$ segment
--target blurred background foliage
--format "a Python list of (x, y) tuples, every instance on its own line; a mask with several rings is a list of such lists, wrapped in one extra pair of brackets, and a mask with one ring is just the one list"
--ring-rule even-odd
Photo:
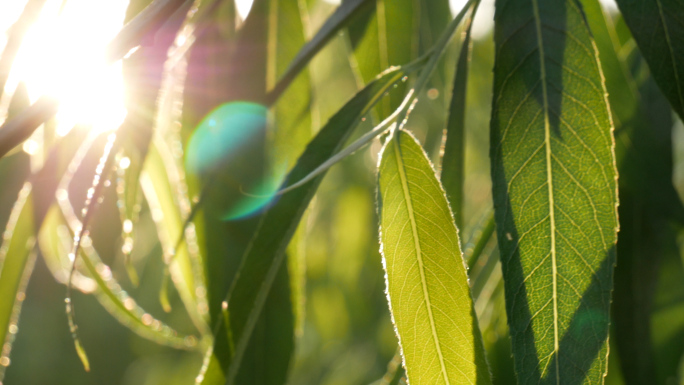
[[(123, 60), (127, 109), (140, 115), (142, 129), (124, 145), (127, 166), (115, 174), (91, 225), (92, 244), (119, 284), (146, 312), (186, 336), (197, 332), (197, 316), (185, 311), (184, 301), (193, 298), (200, 320), (207, 311), (215, 318), (221, 301), (193, 288), (170, 290), (160, 302), (160, 289), (164, 284), (170, 248), (174, 231), (158, 231), (159, 214), (184, 218), (201, 182), (192, 176), (179, 181), (166, 169), (170, 191), (187, 182), (186, 190), (170, 199), (179, 207), (171, 214), (162, 203), (143, 199), (137, 182), (142, 165), (134, 147), (153, 136), (150, 130), (157, 117), (155, 147), (146, 156), (181, 165), (178, 154), (202, 118), (222, 102), (239, 98), (260, 99), (259, 88), (271, 88), (305, 40), (309, 40), (338, 5), (322, 0), (301, 0), (279, 26), (288, 32), (288, 23), (299, 24), (300, 33), (281, 35), (275, 57), (266, 68), (254, 68), (248, 58), (264, 53), (245, 51), (231, 59), (233, 28), (242, 21), (233, 8), (221, 6), (211, 15), (186, 59), (187, 76), (162, 85), (165, 57), (183, 18), (170, 18), (154, 41)], [(289, 248), (291, 289), (300, 297), (293, 305), (296, 347), (290, 369), (289, 384), (369, 384), (382, 379), (398, 348), (385, 296), (385, 284), (379, 248), (375, 207), (377, 155), (381, 145), (379, 139), (339, 164), (326, 175)], [(64, 310), (64, 267), (58, 264), (68, 250), (57, 240), (53, 257), (38, 258), (24, 295), (23, 306), (10, 357), (0, 364), (7, 367), (3, 384), (193, 384), (202, 364), (202, 354), (191, 348), (203, 341), (191, 341), (188, 351), (161, 346), (135, 334), (112, 317), (93, 296), (77, 291), (73, 299), (77, 306), (80, 338), (89, 355), (92, 370), (87, 374), (75, 354)], [(328, 43), (270, 112), (284, 128), (267, 138), (274, 151), (264, 156), (278, 160), (274, 169), (249, 171), (282, 178), (310, 139), (332, 115), (365, 84), (390, 65), (405, 64), (426, 52), (451, 18), (451, 11), (460, 11), (461, 2), (443, 0), (378, 0), (383, 15), (369, 8)], [(483, 0), (475, 25), (467, 93), (464, 225), (460, 232), (466, 259), (472, 252), (491, 215), (491, 188), (488, 153), (493, 61), (493, 0)], [(505, 315), (503, 289), (495, 238), (491, 239), (470, 269), (471, 286), (495, 384), (515, 384)], [(439, 164), (442, 138), (461, 39), (456, 38), (407, 124), (423, 145), (435, 164)], [(4, 229), (23, 182), (46, 161), (58, 122), (50, 121), (38, 135), (37, 148), (23, 148), (0, 160), (0, 223)], [(225, 235), (249, 231), (257, 216), (221, 222), (201, 212), (195, 226), (210, 242), (217, 237), (229, 255), (231, 248), (244, 249), (244, 240), (224, 240)], [(80, 212), (105, 140), (100, 136), (78, 165), (67, 193), (75, 212)], [(407, 87), (402, 84), (378, 105), (353, 134), (353, 140), (397, 108)], [(684, 192), (684, 126), (674, 117), (674, 183), (680, 195)], [(229, 286), (225, 271), (236, 271), (238, 259), (208, 262), (207, 285)], [(2, 98), (11, 115), (28, 104), (28, 94), (19, 82)], [(21, 1), (0, 4), (0, 25), (6, 31), (22, 10)], [(263, 73), (263, 85), (251, 83), (245, 88), (254, 95), (236, 94), (224, 84), (252, 78), (249, 71)], [(77, 128), (63, 138), (66, 154), (76, 151), (84, 134)], [(623, 383), (616, 365), (619, 359), (612, 348), (609, 384)], [(125, 13), (128, 20), (146, 6), (150, 0), (131, 0)], [(220, 72), (232, 60), (244, 60), (237, 74)], [(70, 233), (58, 218), (53, 226), (55, 232)], [(676, 265), (681, 257), (675, 245), (684, 239), (673, 237)], [(83, 277), (82, 292), (94, 284)], [(623, 37), (623, 47), (633, 47), (629, 37)], [(614, 7), (609, 7), (619, 27), (620, 22)], [(238, 13), (244, 15), (244, 4), (238, 3)], [(186, 255), (199, 252), (188, 245)], [(175, 132), (180, 141), (162, 133)], [(184, 87), (181, 97), (173, 87)], [(256, 159), (254, 153), (238, 155)], [(46, 259), (57, 265), (47, 268)], [(387, 33), (377, 33), (383, 24)], [(635, 64), (634, 72), (644, 70)]]

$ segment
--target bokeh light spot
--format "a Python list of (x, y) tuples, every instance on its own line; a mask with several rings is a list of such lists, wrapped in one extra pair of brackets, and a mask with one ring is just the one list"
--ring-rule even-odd
[(188, 173), (198, 176), (208, 188), (206, 200), (209, 213), (223, 220), (233, 220), (248, 217), (260, 211), (271, 203), (280, 183), (280, 178), (274, 177), (266, 171), (264, 150), (268, 117), (268, 110), (265, 106), (252, 102), (236, 101), (223, 104), (212, 111), (203, 119), (192, 134), (186, 151), (185, 164)]

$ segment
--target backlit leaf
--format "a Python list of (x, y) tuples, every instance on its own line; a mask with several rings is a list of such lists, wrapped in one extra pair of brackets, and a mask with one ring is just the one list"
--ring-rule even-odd
[(35, 239), (34, 217), (30, 183), (27, 183), (22, 189), (9, 219), (8, 227), (4, 230), (2, 245), (0, 252), (0, 295), (3, 299), (0, 303), (0, 346), (3, 346), (3, 350), (0, 354), (0, 382), (3, 378), (5, 367), (9, 365), (9, 355), (16, 330), (19, 314), (24, 296), (24, 292), (30, 276), (35, 258), (35, 254), (31, 255)]
[[(418, 56), (418, 46), (419, 2), (412, 0), (376, 0), (374, 10), (367, 12), (352, 22), (349, 28), (350, 36), (359, 73), (364, 82), (372, 80), (378, 73), (392, 65), (402, 65), (408, 63)], [(407, 88), (406, 84), (400, 84), (397, 90), (379, 104), (378, 110), (381, 120), (390, 115), (401, 103)]]
[(475, 316), (465, 267), (460, 248), (457, 230), (443, 190), (423, 150), (411, 135), (399, 130), (383, 147), (379, 169), (379, 205), (383, 262), (386, 271), (387, 292), (393, 319), (400, 342), (408, 378), (411, 384), (491, 384), (477, 321)]
[[(323, 175), (319, 175), (313, 180), (301, 187), (281, 196), (275, 205), (263, 216), (256, 234), (243, 257), (243, 263), (226, 299), (230, 312), (230, 324), (234, 343), (234, 356), (228, 362), (226, 374), (228, 383), (234, 383), (249, 340), (277, 274), (285, 258), (285, 250), (298, 225), (300, 220), (322, 179)], [(347, 103), (341, 110), (336, 113), (309, 144), (286, 180), (300, 180), (340, 150), (344, 143), (361, 119), (393, 85), (401, 80), (408, 73), (400, 67), (386, 72), (383, 76), (372, 82)], [(204, 378), (216, 378), (220, 360), (210, 359)], [(214, 346), (214, 351), (229, 351), (228, 347)], [(226, 339), (217, 339), (215, 344), (227, 344)], [(226, 333), (224, 323), (219, 334)]]
[(615, 258), (617, 190), (611, 119), (597, 53), (578, 1), (500, 0), (496, 2), (495, 29), (496, 55), (491, 133), (491, 150), (494, 203), (506, 296), (506, 306), (519, 384), (555, 383), (574, 384), (602, 383), (606, 371), (610, 299)]

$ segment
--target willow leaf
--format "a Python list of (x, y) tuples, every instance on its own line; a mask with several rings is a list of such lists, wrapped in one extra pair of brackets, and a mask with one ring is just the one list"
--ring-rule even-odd
[[(51, 150), (43, 168), (31, 176), (21, 190), (12, 210), (7, 226), (3, 235), (2, 246), (0, 250), (0, 295), (7, 300), (3, 301), (0, 305), (0, 342), (5, 346), (0, 356), (3, 362), (7, 360), (11, 350), (11, 341), (14, 337), (10, 325), (18, 320), (24, 289), (32, 269), (33, 259), (30, 253), (35, 242), (36, 234), (41, 225), (54, 198), (58, 180), (64, 172), (65, 165), (60, 161), (64, 154), (69, 154), (68, 147), (72, 141), (80, 142), (83, 138), (82, 130), (74, 129)], [(0, 382), (4, 373), (4, 365), (0, 365)]]
[(24, 291), (31, 273), (35, 254), (31, 254), (35, 238), (34, 217), (33, 206), (30, 183), (26, 183), (20, 192), (9, 219), (8, 225), (3, 235), (3, 243), (0, 249), (0, 296), (4, 300), (0, 302), (0, 346), (4, 347), (0, 355), (0, 382), (2, 380), (14, 337), (16, 333), (16, 326), (23, 299)]
[(611, 118), (596, 50), (582, 11), (577, 1), (500, 0), (496, 2), (495, 27), (496, 48), (491, 136), (492, 177), (496, 221), (505, 284), (506, 304), (518, 381), (522, 384), (552, 383), (575, 384), (601, 383), (606, 372), (610, 298), (615, 257), (617, 189)]
[[(84, 266), (83, 272), (88, 271), (88, 276), (81, 276), (81, 280), (88, 279), (81, 288), (93, 293), (100, 304), (118, 321), (123, 325), (140, 336), (160, 344), (180, 349), (193, 350), (200, 349), (197, 338), (193, 336), (180, 334), (148, 313), (142, 308), (123, 290), (117, 280), (113, 278), (109, 267), (104, 264), (93, 246), (89, 245), (80, 251)], [(60, 235), (56, 234), (61, 226), (67, 229), (67, 222), (62, 212), (54, 205), (48, 210), (40, 230), (41, 244), (41, 253), (46, 260), (60, 261), (61, 256), (55, 255), (55, 251), (65, 256), (71, 248), (73, 235), (69, 232)], [(70, 261), (63, 272), (65, 283), (69, 273)], [(74, 287), (79, 288), (78, 281), (73, 281)], [(45, 242), (58, 244), (54, 248)], [(79, 276), (74, 274), (74, 278)]]
[[(413, 0), (376, 0), (374, 12), (368, 12), (352, 22), (349, 28), (351, 42), (353, 47), (359, 73), (364, 82), (374, 79), (376, 75), (389, 66), (406, 64), (418, 56), (418, 27), (420, 14), (419, 9), (420, 4)], [(380, 103), (378, 110), (381, 119), (387, 118), (400, 104), (407, 89), (406, 84), (399, 84), (396, 92), (392, 92), (389, 97)]]
[(346, 0), (341, 4), (325, 22), (311, 40), (304, 45), (293, 59), (278, 82), (269, 93), (267, 100), (269, 104), (277, 100), (298, 74), (309, 62), (326, 44), (332, 38), (354, 18), (365, 11), (373, 4), (373, 0)]
[[(217, 371), (224, 371), (228, 383), (234, 383), (250, 338), (276, 276), (285, 258), (286, 248), (294, 233), (304, 212), (321, 182), (323, 173), (305, 185), (282, 196), (276, 204), (263, 216), (256, 233), (242, 259), (243, 263), (226, 299), (229, 305), (231, 333), (235, 342), (234, 356), (228, 358), (219, 356), (217, 360), (208, 360), (207, 376), (215, 378)], [(409, 73), (405, 69), (397, 68), (387, 72), (358, 93), (340, 110), (329, 121), (309, 144), (286, 180), (300, 180), (340, 150), (345, 141), (362, 118), (392, 86)], [(215, 340), (214, 352), (228, 351), (228, 347), (217, 345), (227, 343), (226, 339), (219, 338)], [(222, 333), (226, 333), (225, 324), (221, 323)]]
[(387, 292), (395, 328), (399, 338), (408, 379), (411, 384), (489, 384), (490, 380), (479, 330), (475, 316), (465, 267), (460, 248), (457, 229), (444, 193), (426, 155), (415, 139), (404, 131), (398, 131), (383, 147), (379, 169), (379, 200), (383, 262), (386, 271)]
[(680, 118), (684, 118), (684, 52), (680, 49), (684, 43), (684, 8), (679, 0), (617, 0), (621, 13), (652, 72), (653, 77)]
[(157, 230), (165, 260), (169, 265), (169, 273), (184, 305), (192, 321), (202, 334), (206, 334), (210, 332), (206, 319), (207, 313), (206, 297), (202, 295), (205, 291), (196, 289), (205, 287), (203, 274), (198, 272), (186, 242), (176, 247), (176, 241), (183, 232), (183, 218), (174, 196), (173, 176), (166, 170), (172, 167), (172, 162), (166, 161), (159, 148), (162, 144), (156, 139), (151, 146), (143, 167), (143, 173), (140, 182), (144, 194), (151, 209), (163, 215), (154, 218)]
[[(681, 310), (683, 305), (682, 264), (677, 243), (677, 234), (672, 225), (676, 222), (682, 223), (684, 207), (672, 183), (673, 168), (672, 139), (673, 116), (667, 100), (649, 75), (639, 86), (639, 103), (634, 106), (635, 117), (620, 127), (616, 150), (620, 180), (620, 204), (619, 212), (621, 231), (618, 237), (618, 262), (615, 272), (615, 287), (612, 306), (615, 340), (626, 384), (665, 383), (676, 377), (680, 358), (684, 350), (684, 315)], [(632, 67), (638, 71), (647, 65), (639, 55), (634, 55)]]
[(461, 49), (457, 63), (446, 129), (446, 138), (440, 178), (446, 192), (448, 200), (454, 213), (457, 228), (463, 228), (463, 194), (465, 174), (465, 113), (467, 84), (471, 45), (472, 20), (476, 11), (475, 7), (474, 10), (464, 22), (466, 32), (462, 41)]

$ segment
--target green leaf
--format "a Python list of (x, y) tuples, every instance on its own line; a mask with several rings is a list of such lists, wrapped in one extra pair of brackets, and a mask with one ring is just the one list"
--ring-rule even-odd
[[(680, 358), (684, 352), (684, 315), (681, 311), (684, 289), (684, 278), (674, 223), (684, 218), (684, 208), (672, 183), (673, 168), (672, 137), (673, 121), (670, 106), (651, 78), (647, 77), (639, 89), (639, 103), (635, 108), (635, 118), (622, 127), (617, 138), (618, 169), (620, 173), (620, 203), (619, 213), (621, 229), (618, 239), (618, 263), (615, 273), (615, 291), (612, 305), (616, 342), (626, 384), (635, 384), (651, 382), (666, 383), (670, 377), (676, 378)], [(646, 65), (639, 56), (636, 61), (642, 68)], [(657, 311), (668, 315), (664, 318), (654, 316)]]
[(652, 72), (653, 77), (680, 118), (684, 118), (684, 51), (680, 50), (684, 42), (684, 8), (679, 0), (617, 0), (621, 13)]
[[(613, 343), (619, 356), (624, 378), (629, 385), (653, 382), (666, 383), (668, 378), (676, 375), (684, 343), (684, 315), (676, 308), (682, 306), (684, 274), (672, 222), (684, 219), (684, 209), (672, 183), (673, 164), (672, 153), (672, 116), (666, 99), (658, 90), (650, 76), (636, 76), (647, 67), (641, 56), (636, 53), (626, 60), (618, 55), (619, 45), (617, 32), (611, 18), (604, 15), (597, 0), (582, 0), (588, 20), (596, 40), (611, 105), (615, 118), (617, 133), (616, 157), (620, 176), (620, 229), (617, 247), (617, 264), (612, 306)], [(632, 74), (627, 67), (632, 68), (637, 74)], [(635, 78), (644, 79), (638, 84)]]
[[(180, 335), (165, 324), (155, 319), (135, 302), (126, 292), (122, 290), (120, 285), (110, 272), (110, 268), (103, 264), (92, 244), (88, 243), (81, 248), (80, 255), (90, 278), (95, 282), (90, 283), (97, 299), (107, 311), (122, 324), (143, 337), (165, 345), (183, 349), (197, 349), (197, 338)], [(82, 161), (80, 154), (84, 150), (89, 150), (93, 140), (86, 139), (78, 150), (73, 152), (63, 151), (70, 155), (76, 153), (69, 166), (62, 164), (59, 171), (70, 168), (65, 177), (49, 178), (47, 184), (34, 186), (33, 194), (40, 193), (33, 200), (42, 203), (38, 206), (36, 223), (40, 223), (41, 251), (46, 259), (60, 264), (60, 257), (69, 253), (73, 244), (73, 229), (81, 228), (81, 223), (74, 212), (68, 199), (57, 200), (62, 210), (60, 211), (57, 205), (52, 205), (56, 189), (65, 185), (57, 185), (58, 179), (67, 186), (73, 176), (74, 165)], [(72, 231), (65, 234), (60, 234), (60, 227), (71, 227)], [(64, 279), (68, 277), (71, 261), (68, 261)], [(50, 173), (49, 168), (43, 173), (45, 175)]]
[(606, 87), (608, 91), (611, 110), (616, 129), (620, 130), (622, 123), (629, 124), (638, 111), (638, 92), (636, 83), (625, 62), (618, 53), (620, 44), (612, 18), (606, 16), (598, 0), (581, 0), (587, 19), (598, 49), (600, 62), (605, 79)]
[[(285, 258), (285, 251), (295, 231), (304, 212), (312, 198), (324, 175), (319, 175), (307, 184), (282, 196), (274, 206), (264, 214), (257, 231), (242, 259), (243, 263), (226, 299), (229, 305), (231, 330), (235, 347), (233, 357), (219, 356), (215, 359), (209, 359), (203, 378), (216, 377), (219, 371), (225, 372), (228, 383), (234, 383), (250, 338), (276, 276)], [(288, 176), (287, 180), (300, 180), (332, 156), (337, 153), (361, 119), (393, 85), (401, 80), (408, 73), (399, 67), (385, 73), (361, 91), (336, 113), (309, 144), (294, 168)], [(229, 351), (226, 339), (220, 338), (215, 341), (214, 354)], [(225, 325), (221, 323), (221, 330), (217, 335), (226, 334)]]
[(581, 384), (602, 383), (607, 364), (607, 338), (617, 225), (617, 190), (611, 119), (597, 53), (582, 11), (577, 1), (501, 0), (496, 2), (495, 29), (496, 54), (491, 132), (491, 150), (494, 205), (505, 286), (506, 304), (518, 381), (522, 384), (536, 384), (540, 382)]
[[(269, 128), (272, 132), (270, 150), (270, 179), (279, 181), (294, 164), (313, 135), (312, 118), (312, 106), (313, 102), (312, 79), (307, 69), (302, 69), (272, 108), (273, 114), (272, 123)], [(271, 0), (270, 10), (271, 20), (269, 35), (268, 87), (271, 88), (277, 77), (282, 77), (300, 51), (300, 47), (305, 46), (308, 15), (306, 4), (302, 4), (302, 0), (293, 0), (281, 1)], [(303, 220), (288, 248), (288, 265), (291, 288), (277, 288), (278, 291), (285, 290), (291, 292), (293, 309), (286, 312), (295, 314), (296, 329), (299, 334), (303, 329), (304, 319), (305, 273), (304, 268), (303, 237), (306, 220)]]
[[(266, 104), (266, 89), (272, 86), (304, 43), (305, 38), (298, 1), (259, 0), (255, 2), (243, 27), (234, 36), (232, 31), (219, 28), (234, 16), (233, 9), (228, 9), (226, 13), (214, 12), (209, 19), (198, 21), (198, 28), (203, 31), (198, 36), (191, 54), (186, 83), (185, 101), (183, 113), (186, 127), (192, 129), (204, 117), (218, 106), (234, 100), (251, 100)], [(230, 159), (216, 175), (216, 179), (237, 177), (246, 185), (279, 180), (307, 141), (311, 132), (308, 109), (310, 102), (308, 73), (304, 71), (288, 88), (282, 104), (275, 104), (268, 136), (263, 129), (252, 136), (249, 142), (230, 154)], [(237, 204), (246, 197), (236, 189), (229, 191), (206, 177), (189, 174), (200, 181), (201, 194), (207, 203), (198, 212), (195, 221), (200, 247), (203, 253), (208, 284), (209, 307), (212, 322), (222, 324), (222, 303), (237, 271), (241, 257), (255, 233), (259, 220), (259, 215), (246, 215), (225, 219), (212, 213), (212, 205), (232, 200)], [(248, 384), (281, 384), (285, 382), (294, 350), (294, 324), (288, 267), (284, 266), (268, 295), (266, 307), (255, 322), (257, 333), (248, 340), (243, 353), (245, 358), (241, 367), (237, 368), (237, 382)], [(200, 381), (211, 383), (224, 383), (224, 375), (221, 370), (214, 371), (215, 365), (225, 368), (233, 353), (232, 340), (224, 328), (214, 329), (215, 345), (209, 369)], [(265, 106), (251, 104), (264, 112), (263, 121), (266, 125)], [(224, 56), (229, 54), (231, 59), (226, 67)], [(201, 124), (192, 135), (201, 134)], [(229, 3), (221, 5), (230, 8)]]
[(470, 59), (472, 20), (477, 9), (474, 8), (472, 12), (464, 22), (466, 30), (462, 43), (455, 74), (451, 100), (449, 110), (449, 115), (446, 128), (446, 138), (440, 178), (445, 190), (447, 198), (451, 206), (457, 228), (463, 229), (463, 211), (465, 168), (465, 114), (468, 68)]
[(25, 290), (35, 259), (35, 253), (31, 253), (35, 240), (34, 216), (31, 192), (31, 183), (26, 183), (20, 192), (9, 219), (8, 224), (3, 235), (3, 242), (0, 251), (0, 295), (3, 299), (0, 303), (0, 346), (4, 347), (0, 355), (0, 382), (3, 378), (5, 368), (9, 363), (9, 355), (14, 338)]
[[(419, 3), (413, 0), (376, 0), (374, 12), (368, 12), (353, 21), (349, 27), (350, 37), (360, 76), (364, 82), (368, 82), (384, 69), (390, 66), (407, 64), (418, 56), (418, 25), (420, 20)], [(383, 100), (377, 109), (381, 120), (390, 115), (401, 103), (407, 89), (406, 84), (400, 84), (395, 92), (390, 93), (389, 98)]]
[(176, 245), (176, 241), (183, 232), (183, 218), (179, 207), (175, 199), (174, 188), (174, 180), (176, 176), (168, 170), (175, 170), (169, 156), (164, 157), (161, 149), (164, 145), (156, 139), (150, 147), (149, 152), (143, 167), (143, 173), (140, 183), (150, 209), (163, 215), (154, 218), (165, 261), (169, 265), (168, 270), (177, 291), (192, 321), (202, 334), (210, 333), (206, 318), (208, 314), (206, 295), (200, 295), (206, 292), (204, 279), (198, 259), (197, 252), (191, 253), (186, 242), (180, 245)]
[(373, 0), (345, 0), (333, 13), (325, 22), (311, 40), (303, 46), (294, 58), (278, 82), (270, 92), (267, 100), (271, 103), (278, 99), (284, 91), (313, 57), (319, 51), (323, 48), (330, 39), (337, 35), (338, 31), (346, 26), (352, 20), (359, 15), (367, 12), (369, 7), (373, 4)]
[(287, 383), (287, 377), (294, 350), (294, 321), (293, 306), (290, 288), (291, 282), (288, 265), (283, 263), (277, 273), (270, 292), (266, 299), (263, 310), (255, 326), (239, 370), (236, 381), (237, 384), (269, 385), (279, 385)]
[(399, 338), (409, 382), (413, 384), (491, 383), (476, 317), (474, 313), (466, 271), (460, 248), (457, 229), (444, 193), (425, 153), (415, 139), (405, 131), (398, 131), (386, 143), (382, 151), (379, 169), (379, 206), (383, 263), (386, 271), (387, 293), (395, 329)]
[[(24, 291), (31, 273), (34, 259), (31, 255), (37, 232), (41, 225), (54, 198), (59, 178), (64, 172), (65, 166), (59, 157), (67, 152), (68, 145), (83, 140), (83, 130), (74, 129), (50, 153), (43, 168), (31, 176), (20, 191), (18, 198), (14, 205), (5, 231), (0, 249), (0, 296), (5, 299), (0, 304), (0, 341), (6, 348), (0, 354), (0, 359), (4, 362), (8, 359), (13, 338), (16, 331), (12, 332), (11, 325), (17, 322), (24, 295)], [(8, 365), (0, 365), (0, 380), (4, 374), (4, 368)]]

